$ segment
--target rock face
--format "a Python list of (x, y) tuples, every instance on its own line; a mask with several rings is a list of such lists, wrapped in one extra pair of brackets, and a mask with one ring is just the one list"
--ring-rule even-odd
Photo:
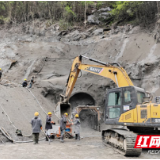
[(92, 14), (88, 16), (87, 22), (91, 24), (98, 24), (96, 25), (100, 24), (100, 23), (105, 21), (109, 18), (110, 18), (111, 15), (109, 11), (111, 11), (111, 8), (109, 7), (105, 7), (107, 8), (102, 8), (97, 11), (96, 11)]
[(95, 29), (97, 30), (93, 31), (93, 35), (97, 36), (98, 35), (103, 34), (103, 29), (101, 28), (99, 29)]
[(79, 41), (87, 38), (88, 36), (89, 38), (89, 33), (85, 32), (80, 32), (77, 30), (74, 31), (66, 35), (64, 35), (64, 36), (61, 40), (66, 42), (75, 41)]
[(33, 67), (32, 72), (36, 73), (40, 73), (45, 63), (46, 58), (44, 58), (36, 60), (35, 64), (34, 65), (34, 69)]
[(89, 16), (88, 17), (87, 22), (91, 24), (99, 24), (101, 22), (98, 20), (98, 16), (96, 15), (91, 15)]
[[(8, 83), (8, 79), (15, 83), (21, 84), (24, 76), (28, 76), (27, 80), (30, 80), (32, 76), (35, 76), (35, 82), (34, 87), (40, 89), (40, 91), (47, 101), (52, 104), (53, 108), (55, 107), (59, 99), (59, 94), (65, 94), (65, 87), (72, 63), (76, 56), (83, 55), (108, 63), (120, 63), (125, 69), (133, 82), (135, 86), (141, 87), (155, 94), (153, 96), (160, 95), (159, 78), (160, 58), (159, 51), (160, 47), (158, 43), (156, 43), (150, 33), (142, 30), (138, 26), (134, 27), (130, 25), (125, 26), (117, 26), (112, 28), (112, 30), (92, 27), (82, 32), (76, 28), (74, 31), (65, 31), (61, 32), (52, 26), (47, 32), (51, 31), (54, 34), (50, 36), (46, 34), (42, 36), (33, 35), (22, 33), (24, 34), (18, 33), (14, 34), (10, 29), (10, 34), (0, 31), (0, 36), (5, 37), (4, 39), (0, 38), (0, 53), (1, 55), (0, 60), (3, 73), (4, 84)], [(115, 84), (106, 78), (82, 71), (79, 76), (74, 88), (73, 93), (85, 92), (90, 95), (95, 102), (94, 104), (100, 106), (103, 111), (106, 97), (106, 90), (117, 86)], [(83, 59), (82, 62), (88, 64), (96, 64), (93, 62)], [(11, 68), (11, 60), (15, 60), (16, 62)], [(90, 104), (89, 99), (85, 100), (85, 102)], [(78, 100), (77, 104), (81, 104)], [(57, 39), (59, 37), (59, 42)]]
[[(23, 79), (27, 77), (29, 82), (34, 75), (35, 81), (31, 90), (36, 96), (46, 111), (47, 112), (51, 111), (54, 112), (56, 105), (59, 100), (59, 95), (61, 94), (65, 95), (65, 87), (73, 60), (77, 56), (82, 55), (99, 60), (106, 63), (119, 63), (126, 71), (133, 82), (134, 85), (143, 88), (147, 91), (151, 92), (154, 96), (160, 96), (160, 75), (159, 71), (160, 67), (160, 54), (159, 56), (160, 45), (154, 39), (151, 33), (143, 30), (138, 26), (134, 27), (130, 25), (120, 26), (115, 26), (109, 29), (97, 28), (97, 26), (93, 26), (83, 32), (78, 29), (63, 31), (58, 31), (58, 24), (56, 27), (50, 26), (41, 36), (37, 34), (31, 34), (24, 28), (25, 32), (21, 33), (16, 28), (16, 34), (12, 28), (8, 31), (0, 30), (0, 62), (3, 73), (1, 84), (2, 90), (0, 104), (5, 107), (7, 112), (11, 117), (15, 125), (19, 125), (20, 118), (21, 120), (25, 116), (21, 114), (26, 112), (25, 119), (20, 126), (25, 134), (29, 134), (30, 130), (26, 130), (25, 124), (26, 122), (29, 129), (30, 125), (27, 121), (27, 119), (31, 119), (35, 111), (39, 111), (44, 124), (46, 116), (38, 105), (36, 101), (26, 89), (21, 87)], [(82, 71), (80, 73), (69, 101), (71, 104), (73, 109), (78, 105), (93, 105), (100, 106), (103, 113), (106, 97), (106, 90), (117, 87), (115, 83), (108, 79), (100, 76)], [(11, 135), (18, 140), (18, 138), (15, 134), (15, 130), (10, 125), (8, 121), (6, 124), (6, 117), (0, 107), (1, 114), (0, 119), (0, 126), (6, 127), (5, 129), (9, 130)], [(85, 64), (97, 64), (95, 63), (83, 58), (82, 61)], [(81, 112), (83, 120), (86, 116), (90, 116), (91, 113), (87, 112)], [(53, 116), (56, 122), (56, 117)]]

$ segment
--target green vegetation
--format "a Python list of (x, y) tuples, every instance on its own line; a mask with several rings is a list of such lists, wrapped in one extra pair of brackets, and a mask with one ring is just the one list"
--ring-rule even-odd
[(111, 12), (112, 16), (113, 16), (115, 21), (129, 21), (136, 22), (138, 24), (144, 24), (142, 25), (146, 26), (150, 23), (151, 23), (155, 20), (157, 12), (158, 12), (157, 7), (157, 6), (159, 2), (149, 1), (117, 1), (113, 3), (111, 3), (113, 10)]
[(142, 24), (145, 26), (154, 21), (158, 12), (158, 10), (159, 2), (149, 1), (108, 1), (105, 2), (103, 1), (51, 1), (0, 1), (0, 23), (11, 23), (9, 24), (15, 23), (19, 23), (32, 20), (39, 18), (40, 19), (47, 19), (50, 21), (48, 22), (60, 21), (61, 26), (63, 26), (63, 28), (67, 28), (73, 24), (78, 22), (80, 26), (85, 20), (86, 22), (87, 16), (85, 15), (88, 15), (92, 13), (92, 9), (97, 9), (97, 10), (103, 7), (111, 7), (112, 9), (110, 13), (111, 13), (111, 22), (108, 23), (111, 24), (118, 21), (121, 22), (129, 22), (127, 21), (135, 22), (138, 24)]

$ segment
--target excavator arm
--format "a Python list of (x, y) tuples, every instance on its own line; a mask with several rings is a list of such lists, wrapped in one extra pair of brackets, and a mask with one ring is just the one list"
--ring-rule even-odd
[[(116, 83), (118, 87), (133, 86), (133, 84), (125, 70), (117, 63), (108, 64), (94, 59), (89, 58), (85, 56), (81, 55), (81, 56), (76, 57), (73, 62), (70, 72), (67, 82), (65, 95), (61, 95), (62, 99), (62, 102), (67, 103), (70, 97), (76, 82), (80, 71), (83, 70), (90, 73), (105, 77), (110, 79)], [(96, 65), (84, 64), (82, 62), (82, 58), (85, 58), (91, 61), (98, 63), (100, 65)]]

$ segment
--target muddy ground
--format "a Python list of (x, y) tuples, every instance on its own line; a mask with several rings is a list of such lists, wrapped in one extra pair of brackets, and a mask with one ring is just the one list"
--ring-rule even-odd
[(35, 159), (87, 159), (159, 159), (160, 155), (152, 155), (148, 154), (147, 150), (143, 151), (140, 157), (125, 157), (114, 150), (112, 147), (103, 145), (99, 134), (96, 135), (98, 136), (86, 137), (77, 142), (73, 139), (72, 140), (66, 139), (64, 144), (60, 143), (58, 139), (53, 140), (50, 144), (50, 146), (48, 142), (42, 141), (37, 145), (32, 144), (34, 143), (28, 144), (10, 144), (0, 145), (1, 155), (1, 159), (5, 158), (6, 159)]

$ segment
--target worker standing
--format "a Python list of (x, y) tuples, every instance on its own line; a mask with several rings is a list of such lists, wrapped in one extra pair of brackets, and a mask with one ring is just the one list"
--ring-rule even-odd
[(80, 140), (80, 128), (81, 128), (79, 116), (78, 114), (75, 114), (75, 118), (72, 124), (73, 125), (75, 126), (75, 132), (74, 130), (75, 136), (75, 140)]
[(28, 84), (27, 79), (24, 79), (24, 80), (22, 84), (23, 87), (27, 87)]
[(48, 112), (48, 114), (46, 118), (46, 123), (45, 127), (46, 133), (46, 140), (47, 142), (49, 137), (50, 139), (49, 133), (48, 135), (48, 130), (51, 129), (52, 129), (52, 124), (56, 124), (51, 120), (52, 113), (50, 112)]
[(63, 144), (64, 140), (64, 137), (66, 126), (67, 121), (68, 113), (64, 113), (64, 114), (60, 120), (60, 129), (61, 133), (60, 142), (62, 142)]
[(42, 129), (42, 122), (40, 118), (39, 119), (39, 114), (40, 113), (36, 112), (35, 111), (34, 118), (32, 118), (31, 122), (32, 128), (33, 138), (34, 144), (38, 144), (39, 138), (40, 129), (41, 131)]
[(32, 88), (33, 83), (36, 83), (34, 81), (34, 77), (31, 78), (33, 79), (31, 79), (29, 88)]
[(75, 117), (75, 116), (77, 113), (76, 109), (73, 109), (72, 113), (71, 114), (71, 118), (72, 122), (73, 120)]
[(2, 72), (1, 67), (0, 69), (0, 80), (1, 82)]

